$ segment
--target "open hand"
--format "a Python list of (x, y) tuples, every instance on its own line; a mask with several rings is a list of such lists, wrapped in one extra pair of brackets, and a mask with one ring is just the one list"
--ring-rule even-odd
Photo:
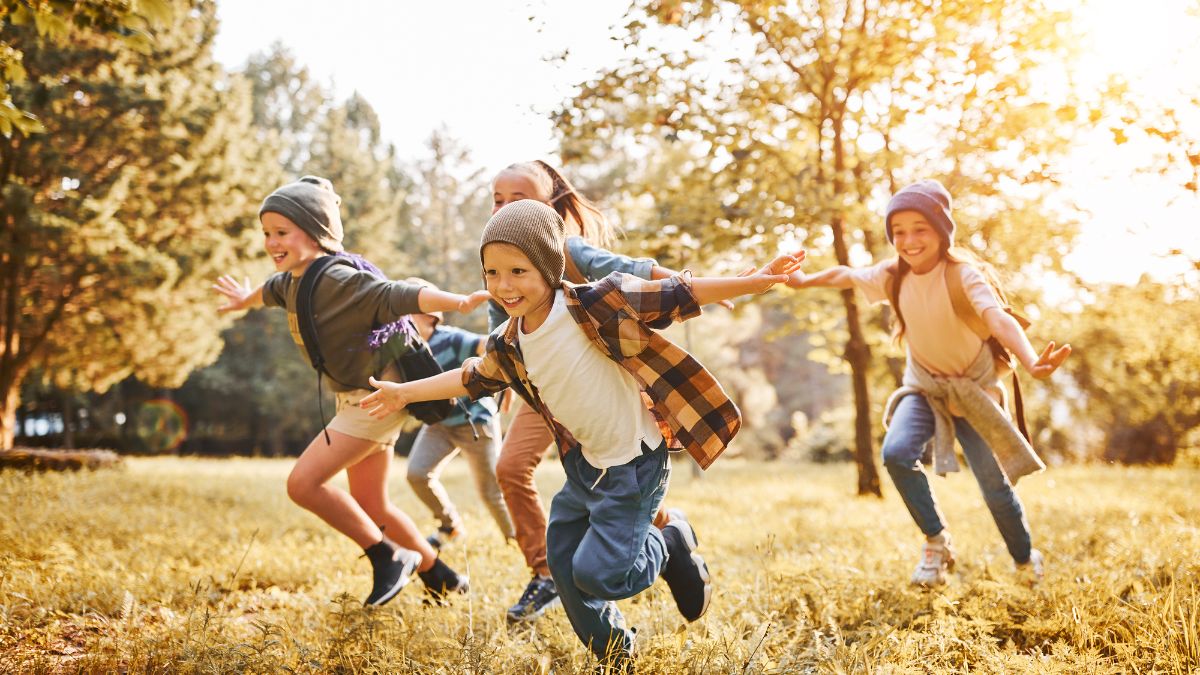
[(489, 291), (481, 289), (473, 292), (465, 297), (459, 304), (458, 311), (461, 313), (469, 313), (491, 297)]
[(215, 291), (225, 296), (228, 300), (225, 304), (218, 307), (218, 312), (223, 313), (247, 309), (251, 305), (251, 301), (254, 295), (254, 289), (248, 277), (240, 283), (230, 275), (223, 275), (211, 286)]
[(404, 389), (402, 384), (386, 381), (377, 380), (373, 377), (369, 377), (369, 384), (377, 389), (376, 391), (366, 396), (359, 402), (359, 406), (366, 411), (372, 418), (381, 418), (404, 409), (410, 401), (404, 394)]
[(805, 250), (800, 250), (792, 254), (786, 254), (779, 256), (763, 267), (749, 274), (748, 276), (757, 277), (762, 284), (759, 294), (764, 292), (774, 285), (780, 283), (787, 283), (791, 278), (792, 273), (799, 269), (806, 255)]
[(1035, 379), (1043, 379), (1049, 377), (1068, 357), (1073, 349), (1068, 343), (1056, 348), (1055, 341), (1050, 341), (1037, 360), (1028, 370)]

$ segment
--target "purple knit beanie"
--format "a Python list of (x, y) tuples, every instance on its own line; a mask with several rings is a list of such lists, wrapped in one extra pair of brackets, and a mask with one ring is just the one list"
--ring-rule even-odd
[(943, 185), (938, 180), (928, 179), (908, 185), (896, 193), (888, 202), (885, 220), (886, 235), (889, 243), (894, 243), (891, 220), (892, 215), (899, 211), (911, 210), (921, 213), (935, 229), (939, 231), (949, 242), (953, 242), (956, 225), (950, 213), (952, 208), (952, 197)]

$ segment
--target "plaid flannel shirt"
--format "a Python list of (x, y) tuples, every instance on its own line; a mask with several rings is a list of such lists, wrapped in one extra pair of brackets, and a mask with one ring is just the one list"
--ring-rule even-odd
[[(568, 312), (598, 350), (627, 370), (642, 387), (643, 397), (672, 449), (686, 449), (702, 468), (706, 468), (723, 452), (741, 426), (740, 413), (716, 380), (694, 357), (653, 330), (700, 315), (700, 310), (687, 272), (665, 280), (649, 281), (627, 274), (615, 272), (597, 282), (581, 285), (561, 282)], [(463, 383), (473, 399), (511, 387), (548, 422), (562, 454), (579, 445), (568, 429), (559, 424), (529, 380), (517, 336), (519, 322), (510, 320), (490, 336), (484, 356), (468, 359), (463, 365)]]

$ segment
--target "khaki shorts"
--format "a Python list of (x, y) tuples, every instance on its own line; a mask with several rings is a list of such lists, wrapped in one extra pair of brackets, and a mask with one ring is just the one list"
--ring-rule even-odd
[(403, 424), (408, 418), (407, 411), (392, 413), (382, 418), (373, 418), (357, 404), (372, 391), (360, 389), (336, 393), (336, 414), (326, 428), (359, 439), (374, 441), (390, 448), (395, 444), (399, 437)]

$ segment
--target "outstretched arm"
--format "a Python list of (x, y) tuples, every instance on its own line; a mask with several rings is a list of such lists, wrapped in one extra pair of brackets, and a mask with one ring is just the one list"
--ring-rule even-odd
[(791, 274), (786, 284), (789, 288), (798, 289), (809, 287), (828, 287), (842, 289), (853, 288), (853, 282), (850, 275), (851, 267), (837, 265), (821, 271), (808, 274), (798, 270)]
[(996, 306), (984, 311), (984, 319), (990, 332), (1001, 344), (1015, 355), (1027, 372), (1037, 379), (1043, 379), (1050, 376), (1067, 358), (1073, 350), (1068, 343), (1056, 348), (1056, 343), (1052, 340), (1039, 355), (1035, 350), (1019, 323), (1006, 312)]
[(217, 308), (219, 313), (224, 313), (235, 311), (246, 310), (263, 306), (262, 284), (257, 287), (252, 287), (250, 281), (247, 277), (240, 283), (230, 275), (222, 275), (212, 287), (215, 291), (227, 298), (227, 303)]
[[(659, 280), (669, 278), (679, 273), (671, 269), (655, 265), (651, 268), (651, 280)], [(718, 304), (730, 310), (734, 310), (734, 303), (730, 300), (721, 300)]]
[(373, 377), (369, 378), (369, 383), (378, 390), (361, 399), (359, 406), (367, 411), (370, 416), (378, 418), (401, 410), (411, 403), (425, 401), (450, 399), (468, 395), (468, 390), (462, 385), (462, 371), (460, 367), (432, 377), (404, 383), (377, 380)]
[(455, 311), (463, 313), (469, 313), (490, 297), (486, 290), (479, 290), (467, 295), (448, 292), (424, 286), (420, 291), (418, 297), (418, 304), (421, 312), (426, 313), (438, 311)]
[(761, 268), (744, 273), (736, 277), (701, 277), (692, 279), (692, 288), (698, 303), (702, 305), (719, 302), (742, 295), (763, 293), (776, 284), (787, 282), (790, 274), (797, 270), (805, 257), (805, 253), (802, 249), (794, 254), (782, 255)]

